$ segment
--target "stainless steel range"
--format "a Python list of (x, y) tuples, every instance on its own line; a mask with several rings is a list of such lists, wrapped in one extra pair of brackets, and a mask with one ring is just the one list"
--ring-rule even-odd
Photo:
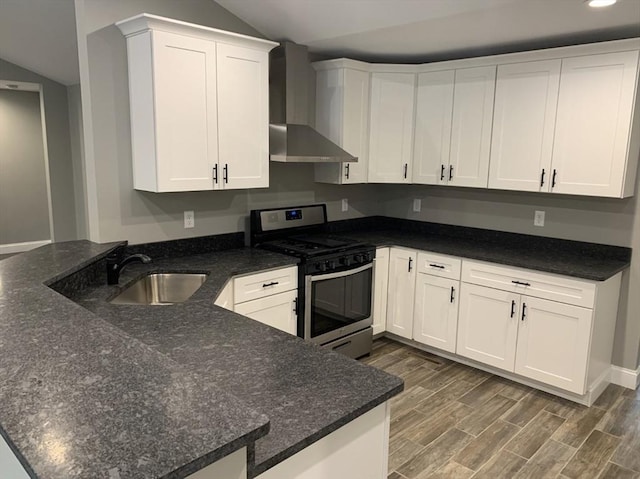
[(354, 358), (370, 353), (372, 341), (372, 287), (375, 247), (347, 238), (329, 234), (325, 204), (298, 207), (256, 210), (251, 210), (251, 245), (300, 258), (298, 277), (298, 336)]

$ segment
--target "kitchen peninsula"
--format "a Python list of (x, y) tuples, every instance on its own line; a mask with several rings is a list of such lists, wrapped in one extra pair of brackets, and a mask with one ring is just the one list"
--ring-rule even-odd
[[(98, 245), (84, 240), (49, 245), (1, 262), (0, 334), (0, 423), (2, 434), (31, 476), (42, 478), (99, 477), (114, 478), (186, 477), (237, 451), (247, 450), (246, 463), (249, 477), (255, 477), (346, 425), (355, 424), (369, 413), (385, 416), (385, 402), (403, 389), (402, 380), (334, 353), (322, 350), (297, 338), (213, 305), (213, 298), (231, 275), (293, 264), (292, 259), (278, 254), (239, 248), (189, 258), (197, 270), (210, 272), (202, 288), (185, 303), (160, 307), (119, 306), (103, 317), (109, 304), (102, 300), (93, 313), (47, 286), (66, 292), (81, 289), (91, 268), (103, 274), (104, 257), (120, 243)], [(131, 266), (121, 277), (122, 285), (153, 265)], [(181, 263), (179, 259), (154, 265), (176, 271)], [(386, 456), (380, 473), (380, 477), (386, 476)]]

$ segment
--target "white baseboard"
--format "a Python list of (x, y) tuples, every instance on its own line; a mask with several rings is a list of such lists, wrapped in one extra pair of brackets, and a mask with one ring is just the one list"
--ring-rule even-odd
[(7, 244), (0, 244), (0, 254), (8, 254), (19, 253), (31, 250), (44, 245), (50, 244), (52, 240), (42, 240), (38, 241), (34, 241), (17, 243)]
[(628, 369), (613, 365), (611, 367), (611, 378), (610, 376), (611, 383), (622, 386), (629, 389), (637, 389), (640, 384), (640, 366), (635, 370)]

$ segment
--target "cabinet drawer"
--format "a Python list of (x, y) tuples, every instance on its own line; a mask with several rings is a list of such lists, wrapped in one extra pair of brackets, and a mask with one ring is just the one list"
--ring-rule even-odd
[(549, 273), (541, 273), (515, 267), (499, 266), (487, 263), (464, 260), (462, 266), (462, 281), (516, 293), (521, 293), (531, 296), (589, 308), (593, 308), (595, 299), (595, 283), (587, 281), (575, 279)]
[(234, 280), (234, 304), (256, 299), (291, 290), (297, 289), (297, 267), (292, 267), (282, 268), (249, 275), (236, 277)]
[(418, 273), (424, 273), (450, 279), (459, 280), (461, 272), (461, 259), (445, 255), (442, 255), (429, 252), (419, 252), (417, 262)]

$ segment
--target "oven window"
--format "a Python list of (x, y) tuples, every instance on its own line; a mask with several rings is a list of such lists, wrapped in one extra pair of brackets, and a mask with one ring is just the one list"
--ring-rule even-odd
[(337, 278), (317, 281), (312, 282), (311, 301), (311, 309), (310, 334), (312, 338), (344, 327), (370, 317), (372, 304), (372, 268), (360, 272)]

